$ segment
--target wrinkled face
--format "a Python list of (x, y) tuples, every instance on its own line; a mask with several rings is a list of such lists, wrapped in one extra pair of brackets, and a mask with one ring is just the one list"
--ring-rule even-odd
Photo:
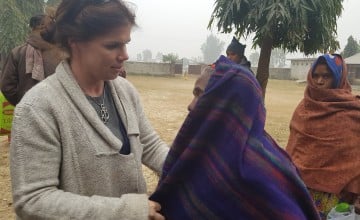
[(315, 68), (312, 75), (313, 82), (314, 80), (315, 87), (320, 88), (327, 89), (331, 89), (333, 85), (334, 79), (333, 75), (330, 70), (326, 64), (318, 64)]
[(241, 57), (237, 54), (234, 52), (230, 51), (226, 51), (227, 57), (229, 59), (238, 64), (241, 62)]
[(106, 34), (85, 42), (70, 42), (71, 54), (71, 64), (76, 63), (82, 73), (79, 73), (93, 80), (111, 80), (116, 78), (123, 70), (124, 61), (128, 59), (126, 44), (130, 41), (131, 25), (127, 26), (119, 27)]
[(188, 111), (192, 111), (194, 108), (198, 100), (203, 94), (207, 84), (210, 78), (210, 75), (201, 75), (196, 81), (194, 86), (193, 93), (194, 97), (190, 104), (188, 106)]

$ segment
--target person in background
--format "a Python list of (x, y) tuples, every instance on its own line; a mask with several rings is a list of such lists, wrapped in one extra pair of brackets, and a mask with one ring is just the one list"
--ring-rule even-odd
[(231, 42), (228, 46), (226, 50), (226, 52), (227, 58), (234, 62), (247, 68), (252, 72), (251, 69), (251, 65), (250, 60), (249, 62), (244, 54), (244, 53), (246, 46), (246, 45), (241, 44), (234, 36)]
[(84, 219), (88, 220), (125, 219), (131, 220), (152, 219), (161, 220), (165, 218), (159, 213), (161, 208), (159, 204), (148, 199), (145, 181), (142, 170), (142, 163), (159, 174), (169, 149), (151, 126), (145, 115), (136, 88), (125, 79), (118, 75), (128, 57), (126, 46), (131, 40), (130, 34), (135, 22), (135, 16), (121, 0), (85, 0), (81, 1), (63, 0), (58, 7), (55, 16), (54, 41), (69, 53), (69, 58), (61, 62), (56, 69), (55, 73), (38, 84), (28, 91), (16, 107), (12, 130), (12, 138), (10, 152), (10, 166), (14, 207), (18, 219)]
[(7, 100), (13, 105), (17, 105), (26, 92), (39, 82), (55, 72), (56, 67), (65, 56), (56, 46), (44, 40), (41, 36), (42, 33), (46, 32), (48, 27), (51, 26), (52, 20), (48, 15), (41, 14), (31, 17), (29, 25), (32, 30), (27, 39), (26, 43), (13, 49), (9, 55), (4, 65), (1, 78), (1, 90)]
[(286, 149), (300, 172), (303, 179), (315, 201), (317, 207), (324, 220), (330, 209), (338, 203), (342, 201), (352, 204), (356, 204), (358, 210), (360, 207), (360, 149), (359, 145), (360, 141), (360, 99), (351, 93), (351, 87), (347, 79), (347, 73), (346, 65), (340, 55), (336, 54), (325, 54), (318, 57), (309, 71), (307, 78), (307, 86), (305, 90), (304, 97), (294, 111), (290, 124), (290, 134)]
[(194, 93), (194, 99), (189, 106), (190, 111), (174, 141), (164, 165), (163, 172), (157, 188), (150, 198), (162, 204), (161, 211), (167, 219), (177, 220), (192, 219), (278, 219), (287, 220), (310, 219), (315, 220), (319, 217), (311, 198), (295, 167), (288, 156), (264, 130), (266, 116), (263, 102), (261, 89), (251, 72), (235, 64), (222, 55), (215, 65), (215, 72), (211, 75), (212, 69), (204, 69), (202, 74), (195, 84)]

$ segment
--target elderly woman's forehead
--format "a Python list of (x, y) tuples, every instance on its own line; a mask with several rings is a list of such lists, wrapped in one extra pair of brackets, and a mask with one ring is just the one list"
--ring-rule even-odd
[(197, 80), (196, 79), (195, 85), (201, 87), (203, 89), (204, 89), (208, 82), (210, 78), (210, 75), (206, 74), (202, 74), (202, 76), (201, 74)]

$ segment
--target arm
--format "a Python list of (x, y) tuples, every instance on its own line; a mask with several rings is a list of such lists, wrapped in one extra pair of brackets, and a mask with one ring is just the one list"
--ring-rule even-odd
[(14, 56), (14, 52), (11, 52), (7, 58), (7, 59), (4, 65), (3, 72), (1, 78), (1, 90), (5, 97), (12, 105), (16, 105), (18, 102), (18, 98), (17, 89), (19, 80), (17, 67), (18, 63), (15, 58)]
[(139, 115), (140, 140), (144, 147), (143, 152), (142, 160), (144, 164), (159, 174), (161, 174), (164, 162), (169, 150), (168, 146), (162, 141), (149, 122), (144, 113), (142, 107), (138, 104), (139, 111), (138, 115)]
[(144, 194), (124, 194), (120, 198), (97, 196), (85, 196), (70, 192), (66, 192), (60, 189), (61, 183), (59, 178), (62, 159), (62, 152), (61, 138), (52, 111), (48, 109), (37, 108), (26, 103), (36, 103), (36, 106), (41, 106), (38, 99), (26, 100), (17, 106), (14, 117), (12, 135), (10, 158), (10, 166), (15, 212), (22, 220), (29, 219), (35, 219), (39, 220), (46, 219), (148, 219), (149, 207), (147, 196)]
[(130, 86), (131, 91), (132, 90), (130, 99), (132, 100), (138, 116), (138, 124), (140, 137), (140, 141), (143, 146), (142, 162), (147, 166), (158, 173), (161, 174), (164, 162), (169, 150), (168, 146), (162, 141), (149, 122), (143, 110), (138, 93), (134, 87)]

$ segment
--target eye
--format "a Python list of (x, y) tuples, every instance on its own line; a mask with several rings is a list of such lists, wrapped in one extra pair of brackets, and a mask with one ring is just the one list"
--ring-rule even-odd
[(313, 73), (312, 78), (316, 78), (315, 79), (319, 77), (320, 76), (316, 73)]
[(196, 87), (193, 91), (193, 95), (196, 97), (200, 97), (203, 93), (203, 91), (201, 89), (197, 88)]
[(119, 45), (117, 44), (110, 44), (105, 46), (107, 47), (105, 48), (110, 49), (115, 49), (119, 47)]
[(123, 44), (115, 42), (113, 43), (109, 43), (104, 45), (105, 48), (111, 50), (116, 49), (120, 49), (124, 48), (126, 44)]
[(105, 48), (110, 49), (114, 49), (118, 46), (114, 44), (108, 44), (104, 46)]

